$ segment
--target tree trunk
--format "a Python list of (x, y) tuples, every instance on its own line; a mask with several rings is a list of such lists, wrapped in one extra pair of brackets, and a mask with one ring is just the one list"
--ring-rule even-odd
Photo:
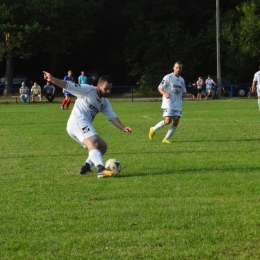
[(5, 77), (4, 92), (4, 96), (7, 96), (11, 91), (13, 84), (13, 51), (11, 50), (7, 50), (6, 57), (6, 72)]

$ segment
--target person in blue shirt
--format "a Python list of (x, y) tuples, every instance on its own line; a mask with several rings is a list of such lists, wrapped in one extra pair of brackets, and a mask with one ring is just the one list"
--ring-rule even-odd
[[(61, 109), (64, 110), (64, 109), (68, 110), (71, 100), (72, 94), (70, 94), (67, 90), (63, 89), (63, 92), (65, 97), (61, 105)], [(69, 70), (68, 73), (68, 75), (64, 77), (64, 80), (68, 81), (75, 82), (74, 76), (71, 74), (73, 74), (72, 70)], [(66, 105), (66, 108), (63, 107)]]
[(85, 72), (83, 71), (81, 71), (81, 74), (78, 78), (78, 84), (87, 84), (87, 77), (85, 76)]

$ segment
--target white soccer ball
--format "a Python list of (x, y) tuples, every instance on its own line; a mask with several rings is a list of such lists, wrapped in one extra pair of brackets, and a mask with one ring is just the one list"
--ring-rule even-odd
[(105, 166), (105, 167), (107, 170), (116, 171), (119, 173), (121, 170), (121, 165), (120, 161), (119, 161), (116, 159), (110, 159), (106, 161)]

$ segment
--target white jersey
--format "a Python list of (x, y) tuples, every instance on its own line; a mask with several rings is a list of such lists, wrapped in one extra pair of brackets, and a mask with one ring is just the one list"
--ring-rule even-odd
[(100, 98), (97, 93), (97, 88), (93, 86), (85, 84), (80, 85), (69, 81), (67, 81), (66, 90), (77, 97), (72, 111), (69, 119), (68, 124), (72, 123), (76, 123), (82, 125), (87, 125), (93, 121), (98, 112), (102, 112), (109, 121), (117, 117), (113, 111), (110, 103), (108, 99), (103, 97)]
[(254, 76), (253, 81), (256, 81), (257, 83), (257, 88), (260, 89), (260, 71), (259, 71), (255, 73)]
[(212, 89), (212, 86), (214, 82), (212, 79), (206, 79), (205, 84), (206, 82), (206, 89)]
[(185, 83), (184, 79), (180, 76), (179, 77), (175, 76), (172, 72), (164, 77), (162, 81), (158, 87), (159, 88), (163, 89), (164, 91), (170, 95), (170, 98), (166, 99), (164, 95), (162, 98), (162, 103), (161, 108), (166, 109), (170, 109), (175, 110), (182, 111), (182, 97), (183, 93), (186, 93)]

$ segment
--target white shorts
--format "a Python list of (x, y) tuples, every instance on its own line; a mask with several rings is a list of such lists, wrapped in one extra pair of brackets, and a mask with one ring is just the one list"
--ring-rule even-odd
[(212, 89), (213, 88), (206, 88), (206, 93), (211, 93)]
[(257, 95), (259, 98), (260, 94), (260, 86), (257, 86), (256, 91), (257, 89)]
[(92, 136), (97, 135), (97, 133), (94, 128), (91, 124), (85, 125), (80, 125), (76, 123), (69, 123), (71, 124), (67, 124), (67, 128), (66, 129), (71, 138), (72, 138), (77, 142), (83, 146), (84, 148), (86, 147), (83, 143), (84, 140), (89, 138)]
[(182, 111), (170, 109), (168, 108), (164, 108), (163, 111), (164, 111), (163, 113), (163, 117), (172, 117), (177, 116), (181, 117), (182, 115)]

